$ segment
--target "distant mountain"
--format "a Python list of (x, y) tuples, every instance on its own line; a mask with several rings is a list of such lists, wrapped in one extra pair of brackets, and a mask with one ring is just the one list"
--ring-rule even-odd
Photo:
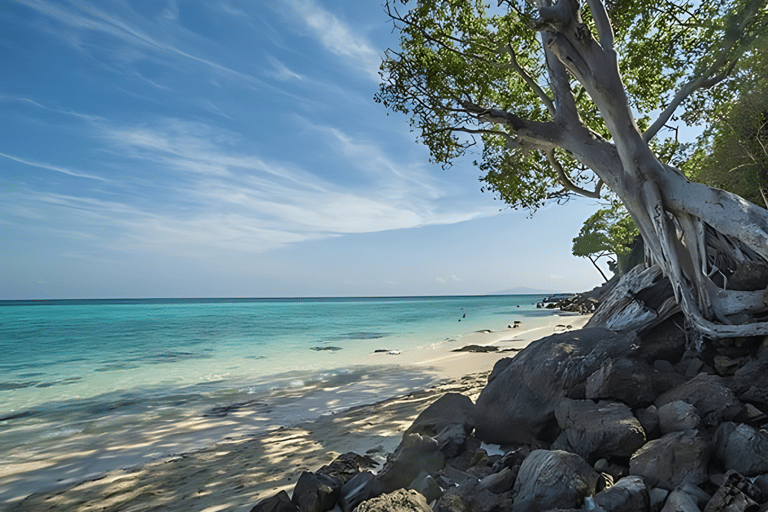
[(566, 293), (561, 291), (545, 290), (531, 288), (525, 287), (515, 287), (494, 292), (491, 294), (498, 295), (512, 295), (519, 294), (542, 295), (553, 295), (555, 294)]

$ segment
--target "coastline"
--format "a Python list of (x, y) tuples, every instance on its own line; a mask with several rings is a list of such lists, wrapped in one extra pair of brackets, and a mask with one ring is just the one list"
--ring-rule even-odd
[[(158, 455), (152, 462), (100, 473), (94, 477), (71, 476), (54, 488), (37, 490), (25, 500), (7, 502), (8, 510), (203, 510), (210, 512), (221, 510), (247, 511), (259, 500), (294, 485), (301, 471), (318, 469), (339, 454), (351, 451), (372, 456), (381, 460), (399, 444), (401, 434), (420, 411), (446, 392), (460, 392), (475, 399), (485, 384), (488, 374), (497, 360), (511, 356), (534, 340), (565, 330), (565, 325), (578, 330), (590, 317), (557, 312), (541, 326), (526, 329), (525, 325), (501, 330), (473, 332), (438, 345), (418, 348), (395, 354), (372, 354), (370, 359), (396, 372), (398, 368), (421, 369), (433, 382), (421, 391), (408, 391), (407, 382), (387, 400), (376, 390), (376, 382), (365, 382), (368, 404), (344, 408), (344, 396), (323, 400), (326, 414), (312, 420), (274, 427), (266, 433), (255, 436), (238, 435), (236, 428), (215, 441), (201, 434), (200, 444), (206, 447), (176, 455)], [(499, 351), (482, 353), (452, 352), (466, 345), (497, 346)], [(232, 423), (248, 422), (250, 411), (241, 410), (232, 412)], [(5, 473), (2, 478), (23, 479), (25, 474)], [(184, 427), (193, 432), (198, 426), (191, 424)]]

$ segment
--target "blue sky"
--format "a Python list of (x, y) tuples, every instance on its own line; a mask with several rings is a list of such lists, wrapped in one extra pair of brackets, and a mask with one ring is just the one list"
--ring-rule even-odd
[(0, 299), (53, 298), (483, 294), (519, 287), (579, 292), (602, 281), (589, 262), (570, 255), (571, 242), (585, 218), (597, 208), (594, 202), (585, 200), (543, 209), (529, 219), (527, 212), (513, 211), (480, 190), (479, 173), (468, 158), (447, 171), (429, 163), (426, 147), (416, 143), (404, 116), (391, 114), (372, 100), (379, 81), (377, 70), (384, 50), (397, 42), (379, 1), (278, 0), (270, 2), (148, 0), (97, 2), (83, 1), (18, 0), (0, 3), (0, 229)]

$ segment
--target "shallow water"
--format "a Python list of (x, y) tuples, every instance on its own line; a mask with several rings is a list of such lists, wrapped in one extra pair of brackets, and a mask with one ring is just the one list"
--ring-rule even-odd
[[(0, 502), (16, 498), (19, 494), (61, 481), (77, 480), (111, 469), (147, 462), (161, 456), (193, 450), (230, 436), (250, 435), (425, 387), (435, 381), (429, 368), (397, 367), (397, 357), (379, 353), (373, 363), (370, 354), (377, 350), (405, 351), (458, 339), (464, 334), (481, 329), (501, 330), (517, 319), (531, 326), (552, 314), (535, 308), (540, 296), (519, 296), (246, 300), (159, 300), (0, 302), (0, 477)], [(35, 470), (19, 476), (21, 469)]]

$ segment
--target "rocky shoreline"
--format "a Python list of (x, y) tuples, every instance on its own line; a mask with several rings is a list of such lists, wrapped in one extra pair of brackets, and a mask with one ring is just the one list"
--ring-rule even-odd
[(768, 510), (768, 338), (723, 340), (703, 354), (691, 349), (678, 325), (681, 319), (675, 316), (641, 337), (593, 327), (554, 335), (533, 342), (514, 357), (498, 360), (476, 402), (462, 393), (447, 393), (421, 412), (381, 469), (374, 473), (374, 460), (348, 452), (315, 472), (303, 471), (292, 493), (282, 491), (252, 506), (251, 512), (324, 512), (335, 509), (345, 512), (415, 511), (432, 512), (517, 512), (581, 510), (644, 512), (755, 512)]

